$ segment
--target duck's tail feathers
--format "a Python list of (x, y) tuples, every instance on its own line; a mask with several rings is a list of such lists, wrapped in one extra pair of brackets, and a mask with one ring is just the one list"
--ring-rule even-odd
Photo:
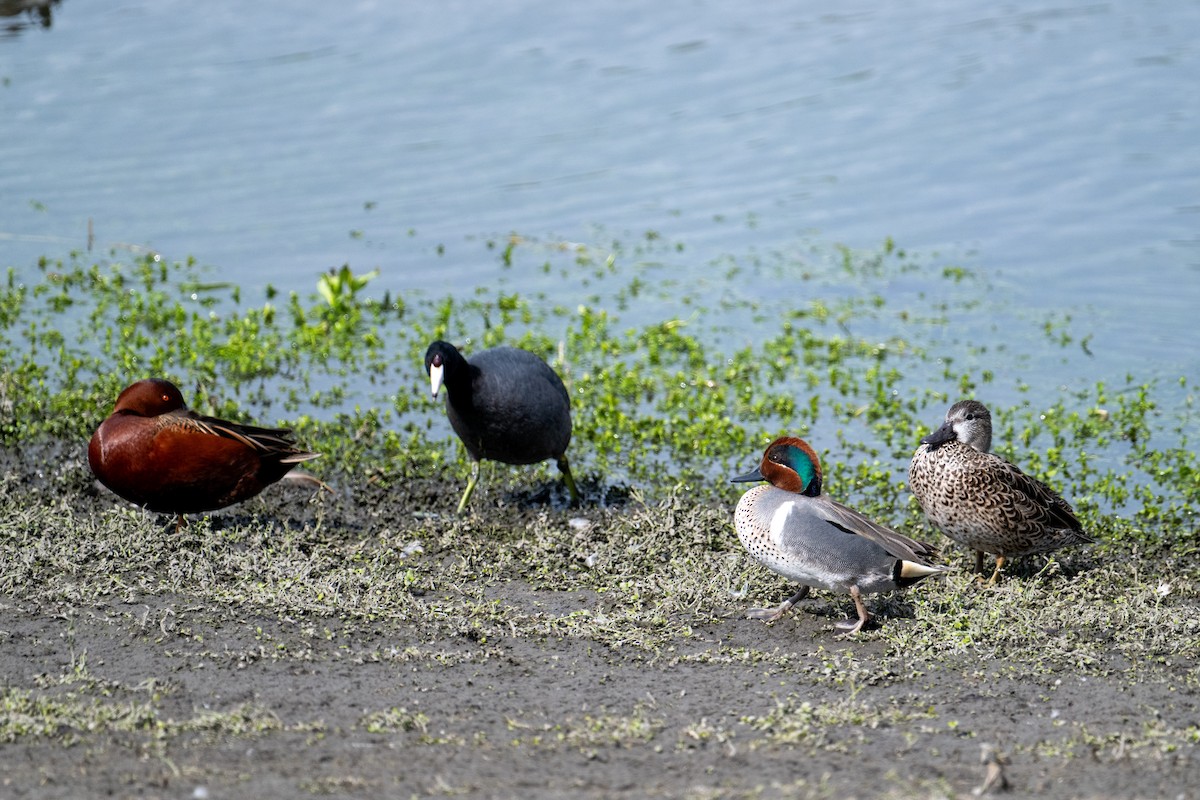
[(315, 453), (298, 451), (290, 453), (279, 459), (279, 462), (285, 464), (299, 464), (319, 457), (321, 453)]
[(943, 566), (925, 565), (906, 560), (896, 560), (893, 572), (893, 579), (897, 586), (904, 587), (914, 584), (928, 577), (945, 574), (949, 569)]
[(336, 494), (336, 491), (330, 486), (315, 476), (302, 470), (293, 469), (283, 476), (284, 480), (305, 485), (314, 488), (317, 492), (326, 491), (331, 494)]

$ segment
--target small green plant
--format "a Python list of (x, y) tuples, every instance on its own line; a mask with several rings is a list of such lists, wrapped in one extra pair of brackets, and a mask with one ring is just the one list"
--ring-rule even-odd
[(356, 276), (347, 264), (338, 269), (332, 268), (320, 276), (317, 285), (318, 292), (328, 305), (333, 316), (340, 316), (356, 306), (358, 293), (372, 280), (380, 274), (378, 269)]

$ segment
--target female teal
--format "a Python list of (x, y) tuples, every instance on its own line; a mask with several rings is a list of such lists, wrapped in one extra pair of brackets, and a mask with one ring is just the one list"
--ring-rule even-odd
[(929, 520), (950, 538), (974, 550), (976, 572), (984, 572), (984, 553), (995, 555), (995, 567), (986, 585), (995, 584), (1007, 560), (1024, 555), (1044, 553), (1066, 546), (1093, 542), (1067, 502), (1045, 484), (1023, 473), (1018, 467), (989, 452), (993, 433), (990, 413), (985, 405), (973, 399), (953, 404), (939, 429), (923, 438), (912, 459), (909, 471), (909, 485)]

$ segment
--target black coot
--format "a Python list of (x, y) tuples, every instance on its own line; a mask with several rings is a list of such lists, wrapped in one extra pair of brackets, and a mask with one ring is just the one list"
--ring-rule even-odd
[(489, 459), (511, 464), (530, 464), (553, 458), (562, 473), (573, 503), (578, 500), (578, 492), (565, 453), (571, 437), (572, 427), (568, 394), (559, 376), (538, 356), (518, 348), (500, 347), (480, 352), (467, 359), (451, 344), (438, 340), (430, 345), (424, 358), (435, 399), (443, 385), (447, 391), (446, 408), (451, 425), (464, 444), (472, 460), (471, 473), (457, 512), (464, 510), (478, 480), (480, 459)]

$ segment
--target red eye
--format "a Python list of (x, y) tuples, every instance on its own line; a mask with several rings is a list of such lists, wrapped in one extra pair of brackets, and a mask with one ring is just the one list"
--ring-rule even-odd
[(169, 402), (170, 402), (170, 396), (166, 394), (161, 395), (161, 399), (164, 403)]

